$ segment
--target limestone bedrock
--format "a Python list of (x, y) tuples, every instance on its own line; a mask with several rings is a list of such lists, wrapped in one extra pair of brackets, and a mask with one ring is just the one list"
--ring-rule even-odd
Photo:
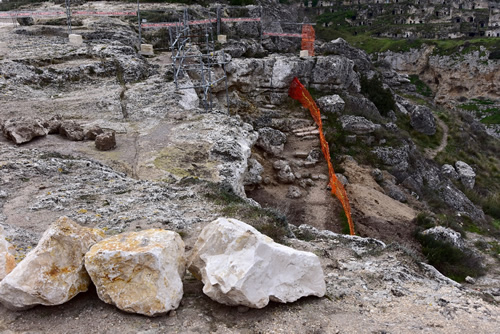
[(185, 270), (184, 243), (178, 233), (159, 229), (151, 229), (143, 231), (120, 234), (104, 240), (94, 245), (85, 256), (85, 266), (92, 280), (96, 287), (99, 298), (105, 302), (114, 305), (123, 311), (151, 316), (163, 314), (178, 307), (183, 295), (183, 287), (182, 280)]
[(312, 295), (320, 297), (324, 296), (326, 290), (325, 281), (319, 258), (310, 252), (299, 251), (276, 243), (270, 238), (262, 234), (246, 223), (230, 218), (218, 218), (204, 228), (198, 238), (189, 261), (188, 267), (194, 276), (202, 280), (204, 284), (203, 292), (212, 299), (220, 303), (230, 305), (241, 305), (254, 308), (263, 308), (271, 301), (286, 303), (295, 301), (302, 297)]
[(84, 267), (84, 255), (94, 243), (101, 240), (104, 235), (102, 231), (80, 226), (66, 217), (61, 217), (45, 231), (37, 246), (0, 282), (0, 302), (6, 307), (13, 310), (21, 310), (30, 308), (36, 305), (59, 305), (71, 299), (79, 293), (87, 290), (90, 283), (89, 277)]

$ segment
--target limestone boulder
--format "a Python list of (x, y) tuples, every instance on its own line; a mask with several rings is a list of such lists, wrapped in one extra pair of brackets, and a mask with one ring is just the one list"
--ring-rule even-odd
[(36, 305), (59, 305), (71, 299), (79, 293), (87, 290), (90, 283), (90, 279), (84, 267), (84, 256), (91, 246), (102, 239), (104, 235), (100, 230), (82, 227), (66, 217), (61, 217), (47, 229), (36, 247), (0, 282), (0, 302), (6, 307), (13, 310), (21, 310), (30, 308)]
[(320, 98), (316, 100), (317, 104), (321, 111), (323, 113), (340, 114), (344, 109), (345, 103), (343, 99), (338, 95), (334, 94), (336, 95), (331, 95), (320, 97)]
[(0, 227), (0, 281), (8, 274), (14, 269), (15, 265), (14, 248), (5, 238), (4, 231), (2, 227)]
[(456, 180), (460, 177), (459, 176), (455, 169), (452, 165), (447, 164), (443, 164), (441, 168), (441, 172), (447, 177), (451, 179)]
[(296, 178), (295, 174), (294, 174), (292, 169), (289, 164), (286, 164), (279, 170), (277, 175), (278, 179), (279, 182), (285, 184), (289, 184), (294, 182)]
[(49, 119), (45, 119), (42, 124), (49, 134), (55, 134), (59, 133), (59, 129), (62, 121), (61, 120), (61, 116), (59, 115), (55, 115), (57, 116), (54, 116)]
[(474, 171), (471, 166), (466, 163), (462, 161), (457, 161), (455, 164), (456, 171), (461, 182), (465, 187), (469, 189), (473, 189), (475, 183), (475, 179), (476, 175)]
[(365, 118), (360, 116), (345, 115), (340, 117), (341, 127), (346, 131), (352, 133), (361, 135), (364, 134), (368, 134), (373, 132), (377, 129), (377, 125)]
[(41, 121), (37, 119), (25, 118), (14, 118), (8, 120), (4, 122), (3, 127), (3, 133), (6, 138), (12, 140), (16, 144), (22, 144), (28, 142), (37, 137), (42, 137), (47, 135), (48, 131), (44, 127)]
[(457, 232), (452, 229), (446, 227), (440, 226), (435, 226), (420, 233), (431, 237), (436, 240), (448, 243), (459, 249), (464, 249), (465, 245), (464, 241), (459, 232)]
[(72, 141), (83, 141), (85, 137), (84, 133), (84, 129), (79, 124), (74, 121), (68, 120), (70, 121), (62, 121), (59, 128), (59, 134), (63, 136)]
[(84, 136), (85, 140), (95, 140), (97, 136), (104, 133), (104, 131), (99, 125), (95, 125), (95, 124), (90, 126), (84, 130)]
[(94, 245), (85, 256), (85, 266), (92, 280), (96, 287), (99, 298), (105, 302), (114, 305), (123, 311), (151, 316), (163, 314), (178, 307), (183, 295), (183, 287), (182, 280), (185, 270), (184, 244), (178, 233), (159, 229), (152, 229), (144, 231), (124, 233), (104, 240)]
[(275, 156), (280, 156), (284, 149), (284, 145), (286, 142), (286, 135), (282, 132), (278, 130), (269, 127), (265, 127), (258, 130), (259, 134), (259, 137), (256, 143), (257, 146), (261, 148), (266, 152)]
[(326, 290), (325, 281), (319, 258), (312, 253), (296, 250), (276, 243), (270, 238), (262, 234), (252, 227), (235, 219), (219, 218), (206, 226), (202, 231), (196, 243), (189, 261), (189, 270), (204, 283), (203, 292), (212, 299), (220, 303), (228, 305), (241, 305), (254, 308), (263, 308), (271, 301), (286, 303), (295, 301), (302, 297), (311, 295), (322, 297)]
[(113, 131), (109, 131), (97, 135), (95, 138), (95, 145), (98, 150), (102, 151), (106, 151), (114, 149), (116, 146), (116, 141), (115, 132)]
[(431, 109), (425, 106), (416, 106), (410, 114), (410, 125), (417, 131), (424, 134), (429, 135), (434, 135), (436, 132), (436, 121)]

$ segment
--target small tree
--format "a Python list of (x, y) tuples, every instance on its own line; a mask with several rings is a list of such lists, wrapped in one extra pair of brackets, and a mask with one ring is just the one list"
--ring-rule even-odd
[(366, 76), (362, 75), (360, 80), (361, 86), (361, 93), (371, 101), (373, 102), (380, 112), (384, 116), (391, 110), (395, 110), (396, 106), (395, 101), (391, 92), (389, 89), (384, 89), (382, 81), (378, 75), (373, 76), (372, 79), (368, 79)]

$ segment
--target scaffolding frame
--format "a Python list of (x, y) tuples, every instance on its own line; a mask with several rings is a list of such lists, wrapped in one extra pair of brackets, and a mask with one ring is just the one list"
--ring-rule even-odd
[[(216, 21), (212, 20), (210, 11), (208, 11), (208, 19), (196, 21), (190, 21), (187, 8), (185, 8), (183, 14), (183, 18), (179, 20), (179, 23), (168, 27), (171, 46), (170, 47), (172, 54), (171, 58), (175, 84), (177, 90), (190, 89), (201, 91), (203, 106), (207, 112), (212, 110), (213, 106), (213, 100), (212, 87), (224, 80), (225, 86), (226, 101), (228, 113), (230, 109), (228, 89), (227, 73), (225, 65), (229, 63), (223, 50), (220, 53), (221, 57), (217, 57), (214, 50), (213, 29), (212, 24)], [(196, 71), (199, 76), (196, 83), (186, 86), (180, 86), (179, 81), (189, 71)], [(218, 78), (211, 72), (215, 65), (223, 68), (223, 75)], [(190, 26), (196, 26), (200, 27), (198, 36), (193, 34), (194, 30)], [(196, 50), (195, 45), (199, 46), (200, 50)], [(197, 42), (194, 38), (198, 38)]]

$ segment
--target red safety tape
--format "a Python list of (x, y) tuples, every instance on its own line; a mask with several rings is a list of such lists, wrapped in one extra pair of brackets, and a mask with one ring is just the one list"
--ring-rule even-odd
[(302, 38), (302, 34), (287, 33), (283, 33), (267, 32), (263, 32), (263, 35), (271, 36), (288, 37), (293, 37)]
[(262, 20), (259, 18), (222, 18), (221, 21), (224, 22), (259, 22)]
[[(141, 24), (142, 29), (143, 28), (168, 27), (179, 26), (183, 26), (184, 24), (180, 22), (166, 22), (164, 23), (145, 23)], [(188, 21), (188, 25), (198, 25), (202, 24), (215, 23), (217, 19), (208, 19), (206, 20), (205, 20)]]
[(106, 12), (86, 11), (72, 11), (72, 16), (137, 16), (137, 12)]

